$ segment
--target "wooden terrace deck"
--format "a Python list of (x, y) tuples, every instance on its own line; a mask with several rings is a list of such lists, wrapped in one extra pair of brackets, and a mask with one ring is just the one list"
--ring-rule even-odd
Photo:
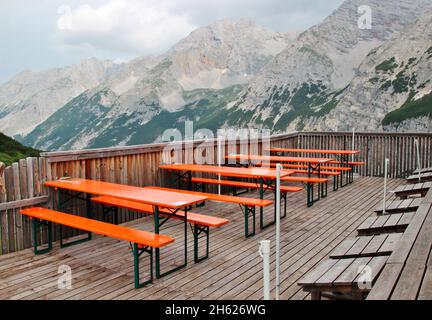
[[(57, 242), (52, 252), (39, 256), (34, 256), (33, 251), (29, 249), (0, 257), (0, 299), (262, 299), (262, 260), (258, 254), (258, 241), (266, 239), (272, 240), (272, 250), (274, 254), (274, 226), (260, 231), (257, 219), (257, 236), (245, 240), (243, 229), (243, 216), (239, 206), (215, 203), (208, 203), (205, 207), (192, 209), (198, 213), (212, 214), (229, 219), (231, 223), (219, 229), (212, 230), (210, 238), (210, 258), (198, 264), (193, 264), (193, 246), (191, 232), (189, 238), (189, 263), (187, 269), (181, 270), (162, 279), (155, 280), (153, 284), (138, 290), (133, 289), (133, 265), (132, 256), (126, 243), (110, 238), (95, 236), (92, 241), (60, 250)], [(282, 220), (281, 241), (281, 299), (308, 299), (308, 294), (297, 285), (297, 281), (323, 259), (328, 257), (330, 252), (347, 237), (356, 234), (356, 230), (366, 218), (375, 215), (374, 211), (382, 200), (382, 178), (362, 177), (355, 179), (354, 183), (334, 193), (330, 185), (328, 197), (319, 201), (312, 208), (307, 208), (305, 202), (305, 191), (295, 194), (289, 194), (288, 217)], [(162, 250), (162, 266), (168, 267), (172, 261), (181, 262), (183, 251), (181, 246), (183, 230), (180, 222), (170, 221), (162, 228), (162, 233), (175, 237), (177, 243), (170, 248)], [(73, 276), (72, 289), (59, 290), (57, 282), (59, 277), (58, 268), (63, 264), (71, 267)], [(134, 227), (146, 230), (152, 230), (152, 217), (147, 217), (127, 224)], [(406, 181), (392, 178), (389, 182), (389, 189), (394, 189)], [(147, 269), (145, 261), (142, 265), (142, 278)], [(266, 208), (267, 216), (271, 215), (273, 207)], [(245, 195), (258, 197), (257, 192)], [(272, 198), (270, 192), (267, 197)]]

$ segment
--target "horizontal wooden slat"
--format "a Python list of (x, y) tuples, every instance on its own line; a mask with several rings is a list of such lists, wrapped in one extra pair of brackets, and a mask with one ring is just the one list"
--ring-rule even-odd
[(47, 202), (48, 200), (48, 196), (40, 196), (42, 197), (38, 197), (21, 200), (11, 202), (1, 203), (0, 204), (0, 212), (8, 210), (21, 208), (31, 206), (43, 204)]

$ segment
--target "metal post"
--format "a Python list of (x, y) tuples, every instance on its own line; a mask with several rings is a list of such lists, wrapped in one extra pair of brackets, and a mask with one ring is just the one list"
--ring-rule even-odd
[(270, 240), (264, 240), (260, 242), (259, 253), (260, 255), (263, 259), (263, 284), (264, 296), (264, 300), (270, 300)]
[(420, 155), (419, 144), (419, 140), (417, 139), (416, 138), (414, 142), (416, 147), (417, 161), (418, 177), (419, 183), (421, 183), (421, 162)]
[(384, 169), (384, 187), (383, 204), (383, 215), (387, 214), (386, 213), (386, 204), (387, 186), (388, 169), (389, 163), (389, 159), (386, 158), (385, 160)]
[[(220, 136), (218, 136), (218, 161), (219, 171), (221, 167), (221, 145)], [(218, 187), (218, 195), (221, 195), (221, 176), (222, 175), (218, 174), (218, 178), (219, 182)]]
[[(355, 128), (353, 128), (353, 139), (351, 147), (351, 150), (354, 151), (355, 149)], [(354, 161), (354, 155), (351, 156), (351, 161), (355, 162)]]
[(276, 166), (276, 222), (276, 278), (275, 299), (279, 301), (280, 285), (280, 214), (281, 210), (280, 206), (281, 198), (281, 194), (280, 190), (281, 184), (280, 180), (281, 172), (283, 169), (282, 165), (278, 163)]

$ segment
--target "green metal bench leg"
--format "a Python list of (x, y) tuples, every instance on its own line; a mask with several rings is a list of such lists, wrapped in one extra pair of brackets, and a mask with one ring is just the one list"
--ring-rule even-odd
[(327, 197), (328, 187), (327, 182), (321, 184), (320, 182), (322, 192), (321, 195), (322, 199), (323, 198)]
[[(144, 286), (153, 282), (153, 248), (151, 247), (138, 248), (138, 246), (135, 242), (132, 247), (134, 263), (134, 285), (135, 289), (138, 289), (144, 287)], [(140, 256), (144, 253), (147, 253), (150, 257), (150, 279), (145, 281), (141, 283), (140, 281), (139, 260)]]
[[(52, 223), (50, 222), (44, 222), (40, 221), (35, 218), (33, 218), (33, 240), (34, 254), (37, 255), (44, 254), (50, 252), (52, 249)], [(48, 247), (44, 249), (38, 249), (38, 231), (40, 227), (41, 223), (47, 226), (48, 230)]]
[[(255, 227), (256, 221), (256, 210), (254, 206), (253, 207), (245, 206), (244, 212), (245, 226), (245, 237), (248, 238), (254, 236), (256, 231)], [(249, 215), (252, 215), (253, 231), (254, 232), (249, 233)]]
[(334, 176), (333, 179), (333, 191), (337, 191), (339, 188), (339, 176)]
[[(208, 226), (204, 227), (201, 227), (197, 225), (194, 225), (193, 229), (194, 241), (194, 263), (198, 263), (209, 258), (209, 240), (210, 230)], [(206, 240), (206, 253), (203, 257), (199, 257), (199, 242), (200, 236), (203, 232), (204, 233)]]

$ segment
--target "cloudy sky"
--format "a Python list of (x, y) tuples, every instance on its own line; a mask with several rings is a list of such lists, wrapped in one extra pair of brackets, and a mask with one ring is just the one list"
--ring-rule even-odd
[(221, 19), (237, 20), (243, 18), (251, 20), (270, 29), (281, 32), (292, 31), (301, 31), (321, 21), (341, 4), (344, 0), (30, 0), (0, 0), (0, 84), (14, 75), (26, 69), (41, 69), (62, 66), (76, 63), (85, 58), (93, 57), (123, 61), (145, 54), (159, 54), (195, 29)]

